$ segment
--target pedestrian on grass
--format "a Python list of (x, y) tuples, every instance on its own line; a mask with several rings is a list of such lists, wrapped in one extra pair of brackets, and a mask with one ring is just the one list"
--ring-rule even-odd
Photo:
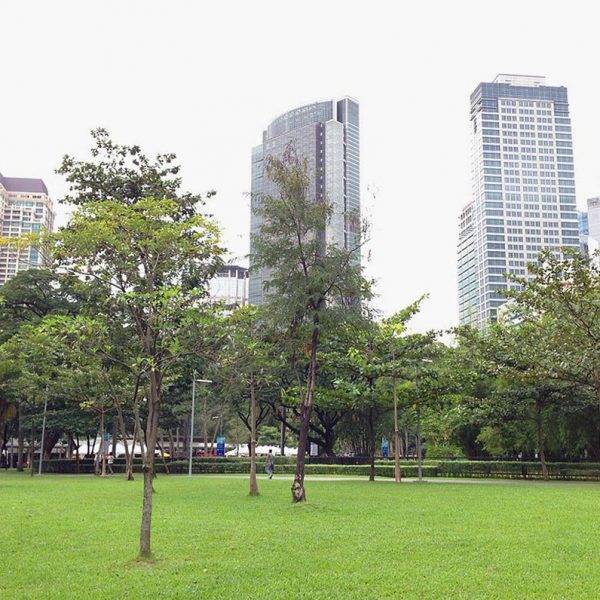
[(114, 461), (114, 457), (112, 452), (110, 452), (107, 459), (107, 464), (110, 474), (114, 474), (113, 468), (112, 468)]
[(274, 465), (274, 459), (271, 448), (269, 450), (266, 459), (265, 471), (268, 475), (269, 480), (273, 477)]

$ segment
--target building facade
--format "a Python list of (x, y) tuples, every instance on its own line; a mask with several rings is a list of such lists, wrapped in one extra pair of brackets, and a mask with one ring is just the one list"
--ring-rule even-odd
[[(506, 275), (526, 276), (527, 263), (534, 260), (541, 249), (580, 248), (579, 229), (576, 207), (572, 138), (567, 91), (565, 87), (546, 86), (544, 77), (499, 74), (493, 82), (479, 84), (471, 96), (472, 168), (472, 203), (469, 207), (469, 232), (462, 226), (468, 216), (462, 212), (458, 248), (460, 323), (483, 327), (497, 319), (497, 311), (506, 300), (503, 293), (513, 285)], [(466, 239), (471, 244), (468, 259), (465, 255)], [(467, 278), (463, 273), (473, 261)]]
[(224, 265), (217, 274), (210, 282), (209, 287), (210, 301), (223, 303), (225, 308), (229, 309), (244, 306), (248, 303), (248, 269), (237, 265)]
[(588, 228), (587, 235), (592, 238), (598, 243), (600, 243), (600, 197), (595, 197), (587, 199), (587, 226)]
[(50, 259), (41, 248), (20, 243), (6, 243), (7, 238), (16, 238), (38, 233), (42, 230), (53, 230), (55, 216), (53, 205), (44, 182), (40, 179), (19, 178), (5, 177), (0, 174), (0, 218), (2, 225), (2, 234), (3, 242), (0, 246), (0, 286), (15, 276), (18, 272), (47, 265)]
[(253, 268), (254, 240), (260, 233), (262, 220), (257, 211), (261, 205), (262, 198), (278, 193), (275, 186), (266, 174), (266, 161), (268, 157), (281, 158), (288, 146), (292, 143), (299, 156), (307, 160), (310, 180), (308, 194), (316, 200), (325, 198), (333, 205), (333, 218), (324, 234), (326, 243), (349, 249), (356, 248), (360, 241), (360, 173), (359, 104), (348, 97), (340, 100), (330, 100), (299, 107), (280, 116), (271, 123), (263, 133), (262, 144), (252, 149), (251, 188), (251, 225), (249, 303), (257, 305), (264, 304), (264, 286), (270, 275), (265, 269)]

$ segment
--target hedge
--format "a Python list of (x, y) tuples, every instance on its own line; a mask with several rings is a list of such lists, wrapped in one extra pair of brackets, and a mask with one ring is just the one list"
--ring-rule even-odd
[[(426, 461), (423, 465), (423, 477), (448, 477), (528, 479), (542, 479), (541, 465), (537, 462), (503, 461), (481, 461), (456, 460), (452, 461)], [(250, 469), (250, 463), (247, 457), (201, 458), (193, 460), (193, 473), (232, 474), (248, 474)], [(583, 480), (600, 481), (600, 463), (548, 463), (548, 471), (550, 479), (559, 480)], [(309, 463), (305, 465), (305, 473), (311, 475), (329, 475), (368, 476), (370, 472), (370, 465), (317, 464)], [(62, 459), (44, 460), (43, 469), (45, 473), (82, 474), (91, 474), (94, 470), (93, 459), (72, 460)], [(275, 457), (275, 472), (279, 474), (294, 474), (296, 464), (288, 457)], [(394, 477), (394, 461), (387, 461), (375, 461), (375, 475), (381, 477)], [(188, 470), (188, 460), (166, 462), (170, 474), (186, 474)], [(417, 466), (414, 461), (406, 462), (402, 461), (401, 466), (402, 477), (417, 477)], [(125, 473), (125, 459), (116, 459), (113, 466), (114, 473)], [(165, 465), (161, 459), (157, 459), (155, 465), (157, 473), (166, 473)], [(141, 472), (141, 460), (137, 458), (134, 462), (134, 472)], [(265, 461), (259, 458), (258, 463), (258, 472), (262, 473)]]

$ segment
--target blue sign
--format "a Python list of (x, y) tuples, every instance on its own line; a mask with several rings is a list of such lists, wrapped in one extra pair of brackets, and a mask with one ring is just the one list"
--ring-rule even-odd
[(216, 452), (217, 456), (224, 456), (225, 454), (225, 437), (221, 435), (220, 435), (216, 437), (217, 445), (217, 450)]
[(387, 458), (389, 455), (389, 440), (385, 439), (382, 439), (381, 451), (382, 457)]

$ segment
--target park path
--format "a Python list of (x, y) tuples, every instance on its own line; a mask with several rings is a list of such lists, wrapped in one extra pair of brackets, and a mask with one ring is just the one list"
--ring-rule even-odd
[[(485, 478), (446, 478), (437, 477), (433, 478), (424, 479), (420, 482), (415, 478), (403, 478), (402, 483), (413, 484), (471, 484), (494, 485), (525, 486), (529, 486), (534, 485), (546, 487), (566, 486), (577, 487), (588, 487), (592, 486), (600, 487), (600, 482), (596, 481), (562, 481), (554, 480), (546, 481), (540, 480)], [(305, 481), (320, 481), (335, 482), (352, 481), (357, 482), (361, 481), (365, 482), (369, 482), (368, 478), (356, 476), (355, 477), (339, 476), (314, 476), (306, 475)], [(247, 479), (249, 475), (237, 474), (199, 474), (192, 477), (204, 478)], [(278, 476), (274, 475), (272, 480), (278, 480), (293, 481), (293, 476), (283, 475)], [(393, 478), (376, 478), (376, 482), (394, 483)], [(268, 476), (259, 476), (258, 479), (268, 480)]]

